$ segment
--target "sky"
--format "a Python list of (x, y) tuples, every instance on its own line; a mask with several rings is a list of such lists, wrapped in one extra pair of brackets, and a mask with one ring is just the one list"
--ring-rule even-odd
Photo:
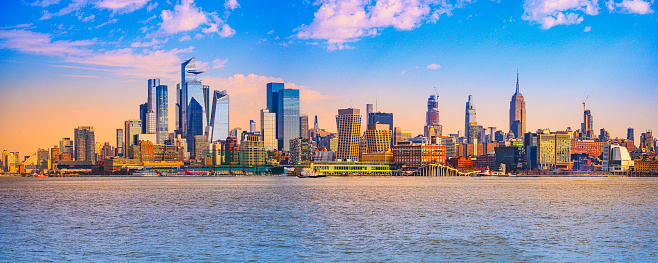
[(268, 82), (285, 82), (287, 87), (300, 89), (301, 113), (309, 115), (309, 126), (317, 114), (320, 128), (335, 131), (337, 109), (351, 106), (365, 111), (365, 103), (376, 103), (378, 111), (394, 113), (394, 125), (421, 135), (423, 128), (428, 95), (438, 92), (441, 123), (445, 135), (463, 130), (465, 105), (468, 95), (473, 95), (479, 125), (509, 131), (509, 102), (515, 90), (518, 70), (521, 93), (525, 96), (528, 132), (544, 127), (552, 130), (579, 129), (583, 116), (583, 99), (592, 113), (596, 134), (603, 127), (614, 137), (625, 137), (627, 127), (634, 127), (637, 141), (641, 132), (658, 128), (658, 20), (654, 0), (537, 0), (517, 1), (383, 0), (255, 1), (233, 0), (19, 0), (0, 2), (0, 114), (0, 150), (18, 151), (23, 155), (31, 155), (38, 148), (52, 148), (63, 137), (73, 138), (73, 130), (78, 126), (94, 126), (97, 141), (115, 143), (115, 130), (122, 127), (125, 120), (139, 118), (139, 105), (147, 101), (147, 79), (158, 78), (169, 87), (170, 131), (174, 129), (175, 86), (180, 80), (180, 63), (191, 57), (196, 58), (198, 68), (206, 71), (199, 78), (213, 90), (227, 90), (231, 99), (230, 126), (248, 128), (249, 119), (259, 121), (259, 110), (266, 107), (265, 89)]

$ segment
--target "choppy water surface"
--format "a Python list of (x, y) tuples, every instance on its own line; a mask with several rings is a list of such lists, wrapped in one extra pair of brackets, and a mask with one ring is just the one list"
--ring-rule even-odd
[(372, 262), (483, 261), (515, 262), (540, 261), (658, 261), (658, 178), (451, 178), (337, 177), (310, 179), (283, 177), (242, 177), (238, 178), (0, 178), (0, 261), (117, 261), (212, 261), (216, 262), (239, 261), (337, 262), (356, 261)]

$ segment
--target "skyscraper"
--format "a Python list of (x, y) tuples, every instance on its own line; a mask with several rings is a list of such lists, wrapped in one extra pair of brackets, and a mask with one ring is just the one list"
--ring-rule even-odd
[(581, 122), (581, 138), (594, 138), (595, 136), (593, 128), (593, 118), (591, 114), (590, 110), (586, 109), (585, 104), (585, 102), (583, 102), (584, 116), (584, 120), (582, 124)]
[(442, 134), (442, 127), (439, 122), (438, 95), (431, 95), (428, 99), (427, 105), (426, 120), (426, 124), (424, 127), (424, 137), (441, 136)]
[(648, 131), (646, 132), (641, 134), (640, 143), (640, 149), (645, 152), (650, 153), (655, 153), (655, 148), (654, 139), (652, 135), (652, 131)]
[(302, 114), (299, 118), (300, 126), (300, 131), (299, 129), (300, 137), (300, 138), (304, 138), (307, 139), (311, 136), (309, 136), (308, 122), (308, 117), (306, 114)]
[(370, 113), (374, 113), (373, 106), (373, 104), (366, 104), (366, 124), (372, 124), (370, 118)]
[(509, 119), (510, 131), (514, 134), (514, 138), (521, 139), (526, 132), (526, 113), (524, 97), (520, 92), (518, 73), (517, 71), (517, 75), (516, 92), (512, 97), (510, 103)]
[(634, 129), (630, 127), (629, 127), (627, 131), (627, 140), (634, 141), (632, 142), (636, 141), (634, 139)]
[(147, 116), (148, 108), (148, 103), (144, 103), (139, 105), (140, 109), (139, 110), (140, 116), (140, 120), (142, 125), (141, 128), (140, 133), (145, 134), (147, 134), (146, 129), (147, 124), (149, 121), (147, 118), (151, 116)]
[(255, 133), (257, 132), (256, 123), (254, 120), (250, 120), (249, 123), (249, 132), (251, 133)]
[(199, 135), (203, 135), (210, 121), (209, 112), (209, 86), (203, 86), (197, 78), (198, 75), (204, 72), (196, 69), (194, 57), (181, 64), (181, 82), (177, 87), (177, 98), (176, 111), (177, 111), (176, 124), (177, 128), (176, 133), (182, 135), (187, 139), (188, 147), (188, 151), (194, 152), (194, 136)]
[(468, 101), (466, 102), (465, 119), (465, 136), (468, 137), (469, 135), (469, 124), (475, 122), (476, 122), (476, 112), (473, 100), (472, 99), (472, 95), (468, 95)]
[(158, 85), (156, 88), (156, 105), (155, 109), (156, 119), (156, 135), (157, 144), (164, 144), (165, 140), (167, 140), (168, 136), (168, 87), (165, 85)]
[(261, 131), (261, 135), (263, 139), (264, 145), (264, 149), (267, 151), (272, 151), (278, 149), (278, 143), (276, 137), (276, 114), (271, 112), (267, 109), (260, 110)]
[(218, 141), (224, 141), (229, 135), (229, 97), (226, 90), (222, 91), (214, 91), (212, 104), (211, 123), (209, 141), (213, 142)]
[(124, 150), (125, 148), (124, 143), (125, 145), (124, 136), (124, 130), (122, 129), (116, 129), (116, 142), (115, 155), (118, 156), (123, 157), (124, 155)]
[(160, 84), (160, 79), (148, 79), (148, 96), (146, 106), (145, 119), (142, 120), (143, 128), (143, 133), (148, 134), (156, 134), (158, 126), (157, 109), (157, 93), (156, 89)]
[(383, 124), (387, 125), (388, 129), (392, 131), (393, 129), (393, 113), (375, 112), (370, 112), (372, 113), (368, 113), (368, 120), (367, 125), (374, 124)]
[(124, 122), (124, 134), (125, 132), (124, 141), (125, 139), (124, 148), (124, 156), (130, 158), (132, 155), (132, 146), (136, 143), (135, 139), (136, 135), (140, 134), (142, 129), (142, 125), (141, 120), (137, 120), (133, 119), (134, 120), (128, 120)]
[(359, 160), (359, 152), (361, 133), (360, 134), (361, 124), (361, 117), (359, 109), (349, 108), (347, 109), (339, 109), (336, 117), (338, 134), (337, 159), (357, 161)]
[(299, 137), (300, 124), (299, 121), (299, 90), (295, 89), (285, 89), (284, 84), (282, 83), (267, 83), (267, 108), (276, 114), (276, 124), (278, 145), (278, 149), (289, 152), (290, 140)]
[(89, 126), (80, 126), (74, 130), (74, 143), (75, 149), (74, 149), (76, 161), (85, 161), (95, 163), (96, 145), (93, 127)]

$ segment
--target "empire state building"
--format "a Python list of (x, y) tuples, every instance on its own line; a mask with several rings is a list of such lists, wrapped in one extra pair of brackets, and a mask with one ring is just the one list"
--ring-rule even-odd
[(514, 135), (515, 138), (519, 139), (523, 137), (526, 132), (526, 114), (525, 103), (523, 95), (519, 92), (519, 84), (518, 71), (517, 74), (516, 92), (512, 97), (510, 103), (509, 122), (510, 126), (510, 130)]

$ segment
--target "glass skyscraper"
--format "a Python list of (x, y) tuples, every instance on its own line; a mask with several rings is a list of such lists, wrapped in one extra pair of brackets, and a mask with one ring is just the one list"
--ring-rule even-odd
[(276, 119), (277, 130), (278, 149), (289, 152), (290, 140), (299, 137), (300, 126), (299, 117), (299, 90), (295, 89), (285, 89), (284, 84), (282, 83), (267, 83), (267, 105), (271, 112), (275, 113)]
[(176, 120), (176, 133), (187, 139), (188, 149), (189, 153), (194, 153), (195, 135), (205, 135), (209, 136), (210, 129), (208, 127), (210, 122), (209, 97), (209, 86), (203, 86), (196, 76), (204, 72), (196, 69), (194, 57), (181, 64), (181, 82), (177, 87)]
[(225, 141), (229, 134), (229, 97), (225, 89), (224, 91), (214, 91), (212, 103), (212, 111), (210, 121), (210, 135), (209, 141), (213, 142), (218, 141)]
[(473, 100), (472, 99), (472, 95), (468, 95), (468, 101), (466, 102), (465, 119), (465, 133), (464, 133), (467, 138), (469, 137), (469, 124), (475, 122), (476, 122), (476, 112)]
[(79, 126), (74, 133), (74, 143), (75, 149), (74, 149), (76, 161), (85, 161), (95, 163), (96, 145), (95, 140), (94, 131), (93, 127), (89, 126)]
[(156, 126), (157, 144), (163, 144), (168, 137), (168, 87), (165, 85), (158, 85), (156, 88), (156, 103), (155, 107), (156, 119)]

